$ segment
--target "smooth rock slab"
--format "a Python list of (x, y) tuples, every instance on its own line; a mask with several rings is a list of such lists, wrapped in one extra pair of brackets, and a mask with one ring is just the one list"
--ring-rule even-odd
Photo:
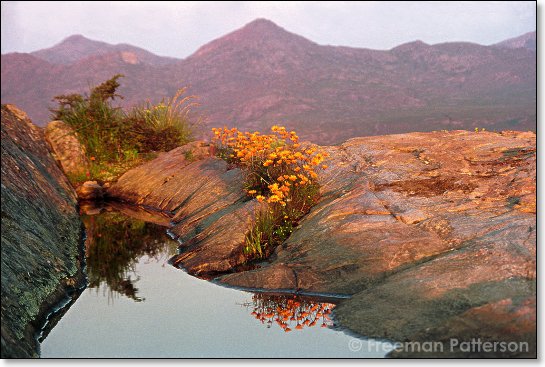
[[(180, 241), (182, 253), (172, 260), (176, 266), (182, 267), (192, 274), (203, 276), (230, 271), (235, 267), (245, 262), (243, 251), (245, 235), (251, 225), (257, 206), (257, 201), (251, 200), (242, 189), (242, 172), (238, 169), (229, 167), (225, 161), (209, 156), (209, 147), (201, 142), (195, 142), (163, 154), (158, 158), (125, 173), (107, 192), (110, 197), (120, 200), (155, 208), (171, 214), (172, 222), (170, 233)], [(188, 160), (188, 151), (193, 152)]]
[[(400, 341), (447, 341), (451, 338), (485, 338), (529, 343), (530, 349), (528, 353), (468, 353), (458, 350), (437, 356), (535, 356), (536, 238), (536, 137), (534, 133), (511, 132), (494, 133), (452, 132), (416, 133), (352, 139), (338, 147), (329, 147), (329, 168), (321, 174), (322, 198), (283, 245), (277, 248), (269, 264), (257, 269), (223, 276), (218, 281), (235, 286), (340, 293), (354, 296), (344, 301), (336, 308), (336, 317), (341, 324), (363, 335)], [(419, 354), (400, 352), (392, 356), (415, 356)]]
[[(219, 276), (216, 281), (233, 286), (354, 295), (337, 308), (337, 317), (341, 324), (363, 335), (400, 340), (443, 340), (470, 335), (499, 338), (505, 330), (512, 330), (510, 340), (528, 341), (533, 348), (523, 356), (531, 356), (535, 349), (535, 335), (529, 326), (535, 325), (536, 221), (536, 137), (534, 133), (450, 131), (355, 138), (337, 147), (323, 147), (330, 153), (329, 168), (320, 174), (321, 200), (300, 223), (287, 241), (276, 249), (268, 261), (255, 269)], [(246, 232), (250, 227), (255, 201), (249, 201), (242, 190), (242, 173), (214, 157), (187, 163), (180, 148), (124, 175), (109, 193), (115, 197), (173, 212), (174, 223), (171, 230), (183, 243), (183, 252), (174, 261), (195, 274), (208, 275), (231, 271), (244, 262), (241, 250)], [(490, 318), (484, 317), (483, 310), (492, 310)], [(495, 322), (502, 327), (485, 329)]]

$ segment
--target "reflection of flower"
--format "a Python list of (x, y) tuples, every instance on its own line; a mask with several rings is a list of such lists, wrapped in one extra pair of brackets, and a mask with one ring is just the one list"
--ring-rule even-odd
[(268, 295), (259, 293), (253, 295), (252, 299), (253, 303), (253, 310), (252, 315), (263, 324), (267, 323), (267, 327), (275, 323), (286, 332), (290, 332), (294, 328), (301, 331), (305, 326), (311, 327), (319, 323), (324, 327), (332, 326), (333, 324), (329, 316), (335, 306), (334, 304), (330, 303), (317, 302), (317, 301), (292, 295), (287, 296), (283, 295)]

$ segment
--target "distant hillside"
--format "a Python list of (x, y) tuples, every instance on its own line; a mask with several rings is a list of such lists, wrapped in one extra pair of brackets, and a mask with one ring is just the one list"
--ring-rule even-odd
[(496, 44), (495, 46), (514, 49), (517, 48), (525, 48), (531, 50), (536, 51), (537, 46), (536, 31), (532, 32), (529, 32), (521, 36), (509, 39)]
[(61, 42), (53, 47), (33, 52), (30, 54), (36, 57), (54, 64), (70, 64), (90, 56), (104, 55), (110, 53), (118, 52), (123, 54), (128, 63), (144, 63), (157, 66), (162, 66), (178, 61), (175, 58), (158, 56), (141, 48), (126, 44), (111, 45), (107, 43), (88, 39), (81, 35), (74, 35), (65, 39)]
[[(287, 31), (267, 20), (258, 19), (238, 30), (205, 45), (185, 60), (165, 59), (126, 44), (114, 46), (76, 36), (69, 38), (53, 48), (29, 54), (2, 54), (2, 103), (14, 103), (25, 109), (37, 123), (44, 124), (48, 118), (47, 108), (53, 96), (68, 92), (82, 92), (117, 73), (126, 74), (119, 92), (125, 96), (124, 105), (131, 105), (148, 99), (156, 100), (173, 95), (178, 88), (190, 84), (190, 93), (199, 95), (202, 108), (209, 118), (209, 125), (235, 125), (242, 129), (262, 129), (279, 122), (299, 131), (302, 137), (323, 144), (337, 143), (353, 136), (374, 135), (402, 132), (483, 127), (490, 129), (536, 129), (536, 53), (528, 49), (488, 46), (460, 42), (431, 45), (418, 41), (402, 45), (387, 51), (320, 45)], [(73, 48), (79, 50), (75, 54), (65, 50)]]

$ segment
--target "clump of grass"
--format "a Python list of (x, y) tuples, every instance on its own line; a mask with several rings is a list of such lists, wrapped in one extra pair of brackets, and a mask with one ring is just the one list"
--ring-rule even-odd
[(190, 142), (193, 138), (193, 132), (196, 126), (201, 122), (198, 118), (195, 122), (190, 116), (192, 110), (199, 104), (195, 101), (197, 97), (192, 95), (185, 95), (187, 88), (182, 88), (170, 99), (164, 99), (159, 103), (155, 105), (148, 102), (141, 106), (134, 108), (128, 113), (127, 118), (131, 126), (131, 134), (137, 142), (141, 151), (167, 151)]
[(328, 167), (322, 164), (327, 155), (311, 145), (303, 148), (295, 131), (287, 132), (284, 127), (272, 126), (272, 134), (264, 135), (258, 132), (241, 132), (234, 128), (213, 129), (215, 146), (218, 156), (242, 168), (245, 174), (244, 187), (249, 196), (254, 197), (265, 205), (257, 213), (253, 227), (246, 235), (245, 252), (249, 258), (262, 258), (267, 256), (276, 246), (284, 241), (291, 233), (301, 217), (306, 214), (319, 198), (319, 186), (316, 169), (324, 169)]

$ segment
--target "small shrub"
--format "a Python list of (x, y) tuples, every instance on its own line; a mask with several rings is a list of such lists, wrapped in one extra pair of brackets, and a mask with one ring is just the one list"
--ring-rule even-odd
[(249, 257), (263, 258), (276, 246), (281, 243), (290, 235), (300, 218), (309, 211), (319, 197), (319, 186), (315, 169), (328, 167), (322, 164), (327, 155), (312, 146), (302, 146), (295, 131), (287, 132), (284, 127), (272, 126), (272, 134), (264, 135), (258, 132), (241, 132), (234, 128), (213, 129), (215, 146), (218, 156), (242, 168), (244, 172), (244, 184), (247, 194), (266, 204), (266, 209), (262, 209), (257, 213), (254, 227), (247, 233), (245, 251)]
[[(191, 141), (194, 129), (200, 121), (194, 122), (190, 115), (192, 108), (198, 105), (194, 102), (195, 96), (184, 96), (185, 88), (180, 89), (175, 96), (156, 105), (148, 103), (142, 107), (137, 107), (126, 113), (120, 108), (112, 106), (112, 101), (122, 97), (115, 92), (120, 85), (118, 79), (124, 75), (118, 74), (91, 89), (88, 95), (72, 94), (53, 97), (58, 104), (57, 108), (50, 109), (53, 119), (63, 121), (74, 129), (90, 160), (90, 169), (85, 174), (87, 180), (95, 179), (114, 180), (121, 174), (143, 160), (148, 159), (151, 153), (158, 151), (168, 151)], [(74, 185), (80, 183), (85, 178), (81, 176), (69, 178)]]
[(185, 96), (186, 88), (182, 88), (170, 99), (161, 101), (159, 104), (153, 105), (148, 102), (142, 106), (134, 108), (129, 112), (127, 118), (130, 122), (132, 133), (138, 137), (138, 143), (141, 151), (167, 151), (191, 141), (194, 129), (200, 122), (200, 120), (194, 121), (190, 116), (194, 107), (199, 105), (195, 102), (196, 96), (191, 95)]
[(184, 156), (185, 160), (190, 161), (194, 161), (195, 159), (195, 158), (194, 154), (192, 150), (188, 150), (184, 152)]
[(89, 96), (83, 96), (76, 94), (57, 96), (53, 98), (60, 106), (56, 109), (50, 109), (53, 113), (53, 119), (64, 121), (74, 129), (78, 138), (85, 148), (88, 155), (103, 160), (114, 160), (123, 156), (123, 138), (125, 130), (123, 111), (119, 108), (113, 107), (110, 101), (120, 96), (114, 93), (119, 84), (118, 79), (124, 75), (118, 74), (103, 83), (91, 89)]
[(133, 161), (138, 159), (138, 150), (136, 149), (128, 149), (123, 152), (125, 161)]

